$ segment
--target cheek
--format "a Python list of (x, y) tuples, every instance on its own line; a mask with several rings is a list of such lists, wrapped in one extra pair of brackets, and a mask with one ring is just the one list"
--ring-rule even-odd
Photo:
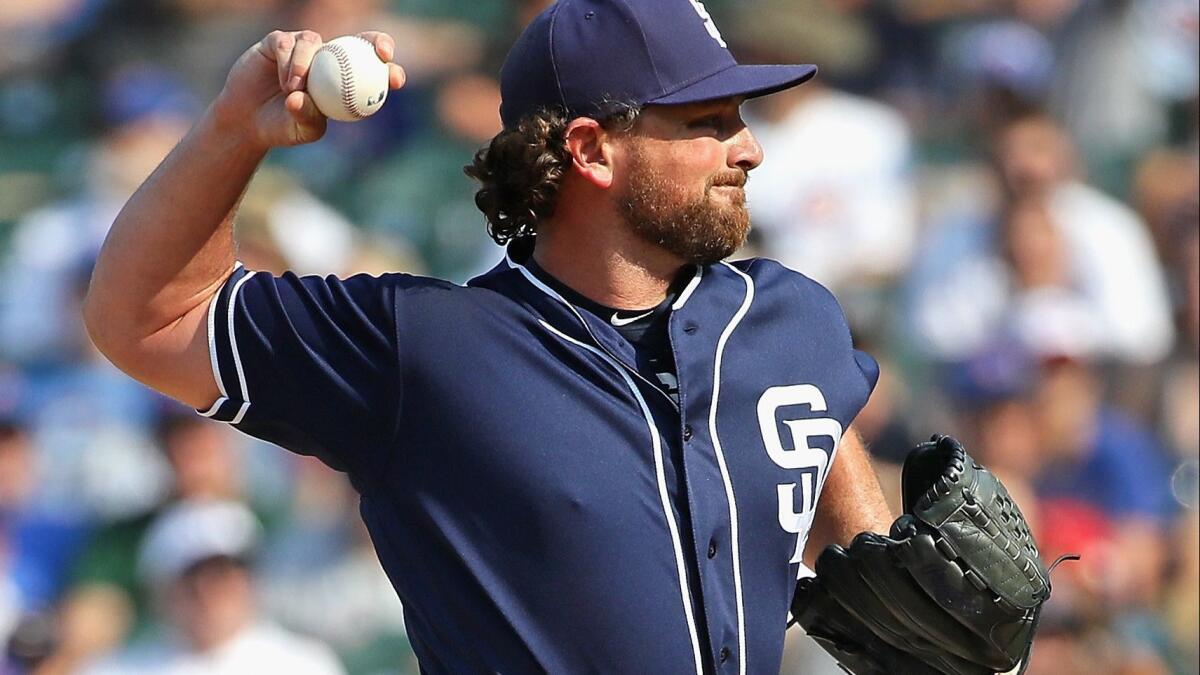
[(696, 173), (701, 173), (707, 176), (726, 168), (727, 150), (723, 144), (707, 139), (701, 139), (682, 148), (684, 162), (688, 162)]
[(689, 140), (661, 141), (650, 141), (640, 154), (643, 160), (650, 159), (663, 174), (670, 176), (690, 176), (698, 174), (708, 175), (722, 169), (726, 163), (726, 147), (715, 139), (707, 138), (698, 138)]
[(690, 192), (703, 191), (708, 180), (725, 168), (724, 155), (719, 144), (698, 142), (688, 144), (673, 149), (663, 167), (663, 176)]

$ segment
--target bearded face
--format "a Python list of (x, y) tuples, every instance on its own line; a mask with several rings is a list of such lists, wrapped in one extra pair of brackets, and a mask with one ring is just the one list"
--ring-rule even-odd
[(683, 184), (655, 165), (653, 158), (635, 141), (632, 146), (628, 185), (618, 202), (625, 220), (636, 235), (645, 241), (660, 247), (690, 263), (703, 265), (714, 263), (731, 255), (744, 244), (750, 228), (749, 214), (746, 208), (744, 188), (748, 173), (738, 169), (730, 169), (711, 175), (701, 188)]

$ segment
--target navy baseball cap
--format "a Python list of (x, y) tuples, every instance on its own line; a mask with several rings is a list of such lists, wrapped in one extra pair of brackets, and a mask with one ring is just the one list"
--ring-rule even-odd
[(573, 116), (596, 116), (605, 101), (638, 104), (683, 104), (736, 96), (755, 97), (773, 93), (805, 82), (817, 72), (815, 65), (739, 65), (700, 0), (558, 0), (531, 21), (509, 52), (501, 72), (501, 116), (506, 129), (514, 129), (522, 118), (543, 108), (562, 108)]

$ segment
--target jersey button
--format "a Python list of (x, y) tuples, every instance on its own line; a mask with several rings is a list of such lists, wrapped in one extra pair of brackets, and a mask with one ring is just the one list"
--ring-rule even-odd
[(711, 540), (710, 543), (707, 554), (708, 558), (710, 559), (714, 558), (717, 552), (717, 546), (715, 540)]
[(685, 425), (683, 429), (683, 437), (682, 435), (684, 441), (690, 441), (693, 436), (693, 431), (691, 425)]
[(694, 334), (698, 328), (697, 324), (693, 322), (687, 322), (684, 326), (683, 331), (688, 334)]
[(731, 653), (729, 647), (723, 647), (719, 653), (719, 662), (723, 664), (728, 660)]

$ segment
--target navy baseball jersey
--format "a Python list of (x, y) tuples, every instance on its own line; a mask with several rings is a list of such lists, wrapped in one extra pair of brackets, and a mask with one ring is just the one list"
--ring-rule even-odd
[(779, 673), (788, 610), (816, 503), (842, 435), (867, 399), (879, 374), (875, 360), (854, 348), (839, 304), (822, 286), (765, 258), (690, 268), (670, 309), (667, 330), (677, 378), (670, 393), (639, 368), (632, 345), (609, 322), (573, 304), (528, 268), (507, 257), (497, 268), (465, 285), (401, 274), (341, 279), (257, 273), (238, 267), (212, 304), (208, 321), (212, 361), (222, 397), (203, 414), (344, 471), (361, 495), (360, 509), (381, 561), (403, 604), (411, 644), (425, 673)]

